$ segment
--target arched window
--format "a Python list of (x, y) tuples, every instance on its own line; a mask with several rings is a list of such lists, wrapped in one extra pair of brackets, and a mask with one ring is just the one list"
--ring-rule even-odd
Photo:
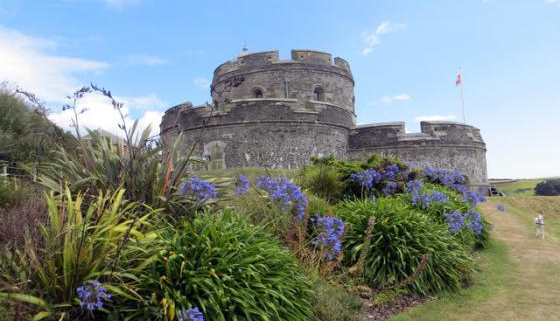
[(313, 100), (316, 101), (324, 101), (324, 90), (320, 87), (315, 87), (313, 91)]
[(256, 99), (263, 98), (263, 91), (259, 88), (254, 88), (256, 89), (253, 89), (252, 93), (253, 98), (258, 98)]

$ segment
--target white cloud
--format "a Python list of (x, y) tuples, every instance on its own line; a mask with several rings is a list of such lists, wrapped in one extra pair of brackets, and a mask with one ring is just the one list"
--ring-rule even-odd
[(403, 94), (398, 94), (390, 96), (385, 96), (380, 99), (380, 102), (385, 103), (391, 103), (397, 101), (407, 101), (411, 99), (411, 98), (408, 94), (402, 93)]
[(121, 8), (127, 5), (131, 5), (140, 3), (143, 0), (99, 0), (101, 1), (107, 5), (107, 6), (115, 8)]
[[(87, 110), (82, 114), (78, 115), (78, 120), (80, 128), (80, 134), (83, 135), (87, 134), (86, 128), (93, 129), (102, 129), (119, 136), (123, 135), (122, 131), (118, 126), (121, 121), (119, 113), (112, 106), (109, 99), (99, 94), (90, 94), (82, 98), (77, 105), (77, 110), (79, 111), (85, 108)], [(153, 102), (157, 101), (163, 104), (156, 96), (148, 96), (147, 97), (127, 98), (123, 99), (115, 98), (119, 101), (124, 102), (123, 112), (126, 116), (124, 121), (129, 129), (135, 120), (128, 116), (131, 109), (135, 106), (143, 106), (148, 102)], [(151, 125), (151, 135), (159, 135), (159, 124), (164, 113), (157, 111), (144, 111), (143, 115), (139, 119), (139, 123), (138, 127), (140, 132), (149, 125)], [(48, 116), (52, 121), (65, 130), (71, 131), (73, 134), (76, 130), (71, 126), (74, 115), (72, 110), (66, 110), (56, 113), (52, 113)]]
[(560, 0), (545, 0), (545, 2), (544, 0), (545, 4), (551, 5), (555, 5), (559, 7), (560, 9)]
[(208, 89), (210, 86), (211, 82), (207, 79), (203, 77), (197, 77), (199, 78), (195, 78), (193, 81), (196, 86), (202, 89)]
[(148, 110), (159, 109), (166, 106), (167, 104), (154, 94), (148, 94), (150, 95), (135, 97), (131, 97), (115, 98), (119, 101), (123, 102), (127, 106), (132, 109), (144, 110)]
[(78, 78), (79, 74), (100, 72), (110, 66), (104, 62), (61, 56), (49, 53), (60, 45), (54, 40), (30, 37), (14, 30), (4, 28), (0, 26), (0, 73), (1, 81), (6, 80), (36, 94), (44, 100), (51, 102), (63, 102), (67, 95), (75, 91), (82, 83)]
[(157, 56), (141, 55), (128, 55), (130, 56), (125, 56), (124, 58), (126, 62), (132, 65), (137, 65), (154, 66), (167, 64), (166, 60), (162, 58)]
[(415, 122), (428, 121), (452, 121), (457, 119), (457, 116), (455, 115), (422, 115), (424, 116), (419, 116), (415, 118)]
[(362, 33), (363, 42), (366, 47), (362, 51), (362, 55), (369, 55), (373, 50), (373, 48), (381, 43), (381, 36), (391, 32), (403, 30), (406, 28), (406, 25), (401, 23), (394, 23), (387, 21), (385, 21), (378, 26), (375, 31), (371, 32), (366, 32)]

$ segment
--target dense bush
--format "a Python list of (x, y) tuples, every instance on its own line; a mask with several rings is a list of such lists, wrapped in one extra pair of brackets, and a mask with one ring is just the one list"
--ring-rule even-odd
[(535, 188), (535, 193), (536, 195), (545, 196), (556, 196), (560, 195), (560, 179), (550, 179), (543, 182), (538, 183)]
[(460, 239), (462, 243), (471, 248), (482, 248), (487, 246), (489, 241), (489, 224), (483, 216), (479, 215), (475, 208), (482, 201), (486, 201), (483, 197), (474, 192), (468, 192), (460, 193), (447, 187), (429, 183), (424, 184), (415, 180), (408, 183), (406, 197), (417, 211), (422, 212), (439, 224), (446, 224), (455, 238)]
[[(390, 157), (383, 157), (374, 153), (365, 162), (337, 160), (333, 157), (323, 158), (312, 158), (312, 165), (306, 166), (302, 172), (302, 182), (304, 187), (308, 189), (317, 196), (324, 197), (328, 194), (328, 200), (334, 202), (349, 198), (374, 196), (381, 196), (393, 193), (403, 189), (403, 183), (416, 176), (418, 174), (414, 171), (409, 171), (407, 166), (403, 164), (400, 160)], [(338, 192), (334, 189), (338, 187)]]
[[(439, 292), (445, 290), (460, 291), (465, 279), (469, 278), (472, 271), (472, 259), (467, 248), (458, 240), (452, 236), (445, 225), (436, 223), (426, 215), (416, 211), (404, 198), (380, 198), (377, 202), (363, 201), (351, 201), (341, 202), (336, 208), (336, 215), (342, 218), (348, 226), (347, 236), (344, 241), (345, 261), (348, 266), (358, 265), (365, 282), (375, 288), (408, 287), (411, 291), (422, 294)], [(372, 228), (368, 234), (368, 225)]]
[(144, 300), (135, 303), (127, 302), (122, 304), (129, 307), (134, 303), (136, 308), (128, 308), (127, 316), (133, 320), (173, 320), (179, 310), (196, 306), (202, 311), (206, 320), (220, 321), (231, 320), (291, 320), (296, 321), (313, 320), (313, 311), (309, 301), (312, 294), (310, 281), (305, 277), (293, 255), (261, 227), (252, 225), (248, 221), (226, 210), (222, 213), (206, 213), (190, 222), (185, 220), (181, 226), (161, 232), (159, 237), (151, 244), (142, 246), (139, 250), (148, 247), (158, 251), (144, 270), (136, 271), (128, 269), (128, 273), (133, 272), (137, 281), (136, 292), (141, 294)]

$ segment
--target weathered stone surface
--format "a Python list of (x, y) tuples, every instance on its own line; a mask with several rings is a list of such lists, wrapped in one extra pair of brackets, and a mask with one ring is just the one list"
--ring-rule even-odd
[(421, 122), (421, 133), (410, 134), (405, 132), (404, 123), (390, 123), (356, 126), (354, 108), (354, 80), (348, 63), (340, 58), (334, 58), (334, 64), (330, 54), (311, 50), (292, 50), (292, 60), (279, 60), (278, 51), (271, 51), (241, 55), (235, 60), (224, 63), (215, 70), (211, 90), (213, 104), (194, 107), (189, 102), (169, 109), (163, 118), (160, 128), (163, 142), (168, 142), (182, 132), (182, 145), (189, 150), (196, 142), (195, 155), (208, 159), (210, 168), (261, 166), (273, 168), (292, 168), (307, 163), (311, 156), (334, 156), (345, 159), (358, 159), (375, 152), (399, 157), (413, 167), (431, 166), (435, 168), (457, 169), (466, 174), (474, 187), (482, 190), (488, 186), (485, 155), (486, 147), (478, 129), (464, 124), (448, 122)]

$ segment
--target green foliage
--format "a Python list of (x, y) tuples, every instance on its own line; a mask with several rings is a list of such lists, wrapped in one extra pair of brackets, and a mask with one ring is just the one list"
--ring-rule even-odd
[(328, 201), (338, 199), (340, 195), (343, 182), (341, 181), (342, 175), (335, 167), (327, 164), (321, 164), (311, 166), (305, 166), (302, 171), (302, 184), (315, 195)]
[(0, 89), (0, 160), (8, 161), (10, 164), (23, 163), (32, 163), (39, 162), (52, 156), (51, 151), (55, 149), (58, 144), (70, 144), (72, 140), (70, 136), (66, 134), (47, 119), (44, 112), (40, 108), (34, 107), (28, 104), (14, 94)]
[(19, 187), (16, 181), (12, 180), (4, 180), (0, 177), (0, 209), (8, 209), (12, 207), (17, 203), (24, 199), (28, 196), (27, 191)]
[[(80, 141), (80, 148), (73, 150), (58, 149), (56, 160), (47, 164), (41, 172), (40, 180), (42, 184), (51, 189), (61, 191), (62, 182), (66, 182), (73, 193), (87, 193), (94, 196), (101, 190), (115, 191), (122, 186), (126, 189), (125, 198), (148, 204), (155, 208), (165, 208), (167, 213), (178, 216), (191, 214), (199, 205), (185, 197), (178, 196), (178, 190), (186, 175), (189, 164), (198, 161), (181, 154), (177, 146), (179, 139), (172, 146), (156, 145), (149, 139), (150, 127), (146, 128), (139, 137), (136, 132), (137, 121), (128, 133), (128, 141), (120, 140), (116, 142), (109, 137), (90, 131), (91, 139)], [(217, 182), (224, 184), (223, 180)]]
[[(467, 248), (451, 235), (445, 225), (437, 223), (427, 216), (413, 209), (407, 200), (391, 197), (393, 198), (380, 198), (377, 203), (365, 201), (345, 201), (336, 206), (336, 215), (342, 218), (348, 226), (347, 235), (344, 241), (345, 261), (347, 265), (356, 265), (362, 255), (364, 260), (361, 269), (364, 282), (375, 288), (384, 288), (407, 287), (413, 292), (422, 294), (440, 292), (445, 290), (460, 291), (464, 280), (468, 278), (472, 271), (472, 259)], [(371, 216), (375, 217), (372, 233), (368, 235), (367, 228)], [(361, 251), (367, 251), (367, 255), (363, 256)], [(369, 241), (369, 247), (364, 247)]]
[[(388, 165), (395, 164), (404, 172), (409, 168), (397, 158), (391, 157), (386, 157), (376, 154), (372, 154), (369, 158), (364, 161), (352, 161), (340, 160), (333, 157), (319, 158), (311, 158), (312, 165), (306, 166), (302, 172), (303, 182), (303, 186), (318, 196), (326, 199), (332, 202), (337, 202), (346, 199), (364, 196), (363, 186), (351, 179), (351, 175), (355, 173), (360, 173), (369, 168), (373, 168), (380, 172)], [(414, 179), (419, 172), (413, 171), (408, 175), (407, 179)], [(402, 189), (403, 183), (399, 183), (400, 189)], [(334, 181), (338, 178), (338, 182)]]
[(41, 229), (41, 248), (35, 248), (33, 240), (28, 239), (25, 247), (14, 255), (8, 253), (11, 263), (6, 260), (1, 269), (1, 283), (3, 291), (0, 298), (25, 302), (36, 306), (42, 311), (34, 317), (38, 318), (42, 316), (64, 320), (86, 319), (77, 306), (76, 288), (85, 282), (97, 279), (109, 279), (112, 270), (120, 263), (118, 249), (124, 247), (127, 237), (141, 239), (145, 236), (141, 231), (152, 211), (148, 209), (141, 215), (138, 203), (131, 203), (124, 200), (124, 190), (120, 189), (114, 194), (100, 194), (88, 206), (84, 205), (84, 199), (82, 195), (73, 196), (67, 188), (63, 198), (56, 198), (52, 191), (47, 198), (49, 221)]
[(127, 317), (133, 320), (175, 320), (176, 313), (182, 309), (197, 306), (203, 311), (206, 320), (220, 321), (231, 320), (292, 320), (296, 321), (313, 320), (312, 309), (309, 300), (312, 294), (310, 281), (303, 275), (298, 263), (288, 249), (284, 248), (267, 232), (261, 227), (252, 225), (245, 219), (227, 210), (222, 213), (205, 213), (191, 222), (187, 221), (175, 229), (166, 229), (153, 243), (138, 247), (139, 252), (149, 247), (157, 252), (145, 268), (138, 270), (127, 269), (127, 273), (135, 273), (137, 282), (135, 291), (147, 299), (137, 302), (123, 302), (125, 306), (136, 306), (127, 310)]
[(357, 315), (362, 305), (362, 300), (348, 293), (340, 287), (335, 286), (322, 279), (318, 279), (315, 283), (315, 291), (316, 293), (313, 298), (313, 305), (315, 312), (315, 316), (321, 321), (356, 321), (360, 320)]
[(550, 179), (543, 182), (537, 184), (535, 188), (535, 194), (541, 196), (555, 196), (560, 195), (560, 179)]

